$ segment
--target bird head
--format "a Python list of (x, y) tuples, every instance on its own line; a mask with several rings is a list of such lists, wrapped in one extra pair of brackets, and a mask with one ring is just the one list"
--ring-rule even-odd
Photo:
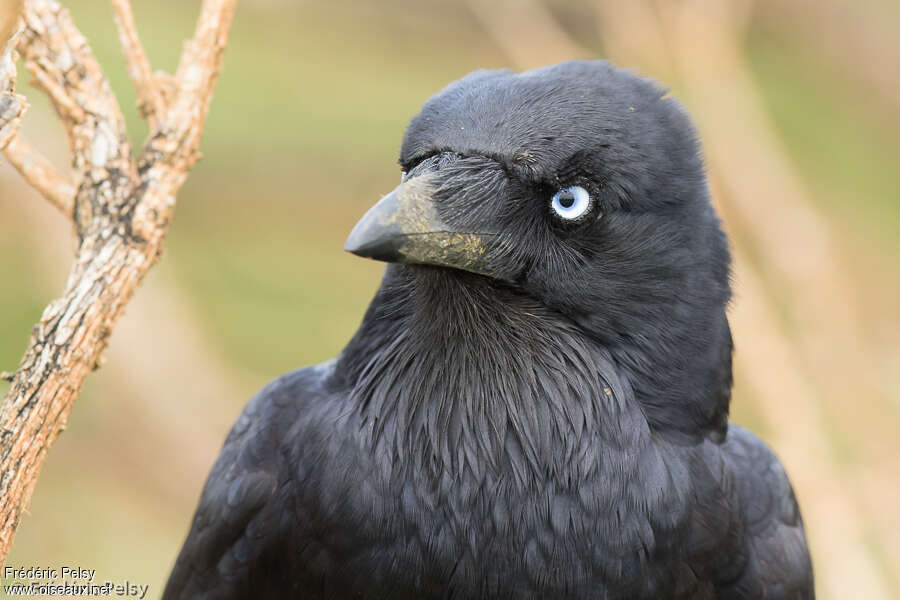
[(405, 133), (399, 160), (403, 171), (401, 184), (372, 207), (351, 232), (345, 249), (358, 255), (383, 261), (434, 266), (477, 273), (523, 292), (569, 318), (607, 343), (658, 333), (662, 321), (690, 320), (693, 314), (724, 307), (729, 296), (727, 243), (710, 202), (698, 142), (690, 121), (678, 103), (653, 82), (602, 61), (574, 61), (519, 74), (503, 71), (477, 71), (450, 85), (427, 101)]

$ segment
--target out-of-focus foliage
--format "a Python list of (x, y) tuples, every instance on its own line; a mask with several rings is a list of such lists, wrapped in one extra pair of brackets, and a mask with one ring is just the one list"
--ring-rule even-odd
[[(358, 217), (398, 181), (397, 153), (405, 124), (428, 96), (472, 69), (507, 67), (513, 63), (466, 3), (242, 0), (202, 145), (204, 156), (182, 191), (165, 259), (145, 283), (113, 337), (106, 366), (91, 377), (63, 435), (51, 453), (8, 564), (18, 566), (78, 565), (98, 569), (97, 578), (151, 584), (150, 597), (157, 596), (183, 537), (205, 475), (233, 418), (256, 388), (282, 372), (334, 356), (353, 333), (378, 282), (383, 266), (342, 253), (343, 240)], [(810, 18), (803, 8), (841, 13), (849, 4), (836, 0), (813, 4), (770, 0), (752, 6), (742, 54), (790, 161), (851, 265), (871, 342), (864, 345), (882, 364), (900, 366), (900, 237), (900, 84), (857, 55), (835, 47), (846, 33), (838, 19)], [(0, 159), (0, 370), (13, 370), (44, 304), (62, 288), (73, 244), (68, 225)], [(868, 411), (853, 428), (822, 404), (831, 452), (820, 460), (835, 461), (838, 487), (867, 485), (882, 503), (851, 494), (859, 503), (846, 515), (865, 536), (863, 555), (887, 592), (900, 595), (900, 520), (880, 506), (900, 506), (900, 445), (895, 436), (880, 436), (876, 445), (859, 434), (868, 421), (892, 432), (900, 425), (900, 378), (888, 369), (870, 386), (880, 390), (877, 401), (845, 400)], [(133, 0), (137, 23), (154, 66), (171, 70), (197, 11), (196, 2)], [(107, 3), (88, 0), (66, 2), (104, 67), (125, 109), (135, 105)], [(581, 48), (600, 57), (615, 48), (600, 36), (598, 2), (548, 2), (553, 17)], [(24, 134), (64, 165), (65, 139), (46, 102), (27, 87), (23, 75), (19, 84), (33, 106), (26, 118)], [(739, 371), (734, 419), (767, 434), (763, 405)], [(900, 30), (900, 7), (888, 2), (852, 5), (862, 16), (854, 26)], [(771, 288), (776, 314), (806, 301)], [(817, 490), (798, 490), (806, 511), (819, 515)], [(132, 109), (126, 116), (134, 139), (141, 140), (147, 129)], [(820, 573), (834, 553), (821, 553), (815, 528), (810, 532)], [(742, 251), (757, 264), (765, 253), (751, 246)], [(900, 56), (899, 37), (889, 50)], [(815, 364), (803, 375), (815, 379)], [(666, 82), (681, 94), (680, 82)], [(836, 597), (826, 586), (820, 596)], [(739, 282), (735, 303), (743, 301)]]

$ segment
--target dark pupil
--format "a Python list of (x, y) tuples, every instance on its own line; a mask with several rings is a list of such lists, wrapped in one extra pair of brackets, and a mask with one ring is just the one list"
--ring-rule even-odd
[(570, 192), (565, 192), (560, 195), (559, 200), (560, 205), (564, 208), (570, 208), (574, 205), (575, 201), (574, 194)]

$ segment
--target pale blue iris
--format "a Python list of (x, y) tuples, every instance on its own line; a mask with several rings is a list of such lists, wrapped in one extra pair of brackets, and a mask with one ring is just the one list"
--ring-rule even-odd
[(589, 193), (583, 188), (579, 186), (571, 186), (559, 190), (552, 198), (552, 210), (560, 217), (567, 220), (572, 220), (577, 219), (585, 215), (591, 209), (591, 202)]

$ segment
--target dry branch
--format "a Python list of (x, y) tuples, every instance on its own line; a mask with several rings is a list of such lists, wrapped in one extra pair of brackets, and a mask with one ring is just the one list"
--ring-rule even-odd
[(10, 39), (18, 23), (18, 19), (21, 13), (23, 0), (6, 0), (0, 4), (0, 54), (5, 54), (7, 49), (7, 43)]
[(0, 3), (0, 150), (6, 147), (12, 138), (17, 134), (21, 117), (27, 107), (25, 98), (15, 93), (16, 70), (15, 65), (15, 54), (11, 47), (16, 43), (12, 37), (18, 23), (22, 4), (21, 0)]
[(0, 150), (5, 149), (13, 138), (17, 135), (22, 115), (28, 106), (24, 97), (15, 93), (14, 83), (15, 79), (15, 66), (10, 52), (0, 57)]
[(27, 141), (20, 136), (10, 140), (4, 150), (6, 156), (9, 161), (37, 191), (41, 193), (49, 202), (67, 217), (71, 218), (73, 210), (73, 202), (76, 191), (76, 187), (69, 177), (58, 172), (55, 166)]
[(163, 114), (165, 107), (162, 95), (153, 76), (149, 60), (139, 39), (129, 0), (112, 0), (112, 4), (115, 11), (115, 20), (121, 43), (128, 67), (129, 75), (138, 94), (138, 105), (141, 115), (148, 119), (151, 131), (156, 129), (159, 119)]
[[(0, 564), (6, 560), (20, 516), (28, 503), (46, 453), (66, 424), (67, 417), (88, 373), (96, 367), (116, 321), (147, 271), (158, 259), (174, 205), (176, 193), (198, 156), (198, 146), (233, 14), (235, 0), (204, 0), (194, 38), (188, 41), (178, 69), (172, 102), (168, 105), (138, 41), (130, 9), (124, 1), (114, 0), (120, 33), (144, 113), (152, 120), (150, 137), (139, 160), (133, 158), (119, 106), (89, 46), (64, 9), (54, 0), (25, 0), (24, 29), (16, 44), (27, 69), (52, 102), (69, 138), (76, 185), (57, 173), (21, 140), (14, 140), (4, 151), (35, 187), (73, 217), (80, 244), (63, 294), (48, 305), (32, 333), (28, 347), (0, 410)], [(75, 197), (71, 205), (64, 204), (69, 193)]]

